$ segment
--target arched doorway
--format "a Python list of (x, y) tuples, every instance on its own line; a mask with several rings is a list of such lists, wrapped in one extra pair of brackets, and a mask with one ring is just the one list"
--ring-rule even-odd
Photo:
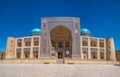
[(50, 31), (51, 43), (52, 48), (56, 49), (55, 50), (55, 56), (59, 59), (67, 58), (71, 58), (72, 52), (72, 36), (71, 31), (67, 28), (63, 26), (59, 25), (61, 26), (58, 26), (54, 28)]

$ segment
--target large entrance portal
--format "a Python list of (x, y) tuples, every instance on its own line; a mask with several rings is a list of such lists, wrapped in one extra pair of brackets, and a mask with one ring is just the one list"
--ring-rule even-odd
[(46, 18), (42, 18), (42, 26), (41, 24), (42, 31), (40, 45), (41, 43), (40, 50), (40, 57), (55, 57), (56, 55), (56, 58), (60, 58), (58, 56), (58, 52), (64, 52), (59, 54), (61, 55), (62, 53), (63, 57), (61, 58), (81, 58), (80, 52), (81, 54), (80, 47), (80, 31), (79, 33), (80, 29), (80, 19), (75, 17), (48, 17)]
[(55, 50), (55, 55), (57, 59), (71, 58), (72, 56), (72, 36), (71, 31), (67, 28), (63, 26), (59, 25), (61, 26), (58, 26), (52, 29), (50, 33), (51, 38), (51, 42), (52, 48), (56, 49)]

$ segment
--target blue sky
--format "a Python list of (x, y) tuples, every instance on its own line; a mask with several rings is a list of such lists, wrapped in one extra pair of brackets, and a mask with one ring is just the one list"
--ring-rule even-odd
[(30, 35), (30, 31), (34, 28), (40, 28), (40, 18), (43, 17), (62, 16), (67, 16), (80, 17), (81, 28), (88, 28), (91, 32), (92, 36), (101, 37), (106, 38), (113, 37), (115, 42), (115, 46), (116, 50), (120, 50), (120, 1), (118, 0), (0, 0), (0, 50), (5, 50), (6, 46), (7, 37), (11, 36), (16, 37), (28, 36)]

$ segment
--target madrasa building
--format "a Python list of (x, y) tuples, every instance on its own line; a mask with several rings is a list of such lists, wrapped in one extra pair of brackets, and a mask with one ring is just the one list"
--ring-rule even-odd
[(91, 61), (89, 60), (100, 61), (116, 61), (116, 58), (114, 44), (114, 39), (112, 38), (105, 38), (95, 37), (91, 36), (91, 31), (85, 28), (80, 29), (80, 18), (74, 17), (44, 17), (46, 18), (41, 18), (41, 30), (40, 28), (36, 28), (31, 31), (30, 36), (16, 38), (14, 37), (8, 37), (7, 42), (6, 48), (6, 52), (5, 59), (24, 60), (39, 60), (41, 61), (46, 60), (52, 63), (56, 63), (59, 62), (63, 63), (68, 61), (72, 61), (76, 62), (85, 60)]

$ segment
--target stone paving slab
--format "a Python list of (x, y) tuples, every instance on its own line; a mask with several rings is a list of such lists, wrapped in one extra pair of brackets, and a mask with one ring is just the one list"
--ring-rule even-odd
[(64, 64), (0, 64), (0, 77), (120, 77), (120, 66), (110, 65), (104, 65), (88, 64), (78, 64), (80, 65), (76, 64), (72, 65)]

